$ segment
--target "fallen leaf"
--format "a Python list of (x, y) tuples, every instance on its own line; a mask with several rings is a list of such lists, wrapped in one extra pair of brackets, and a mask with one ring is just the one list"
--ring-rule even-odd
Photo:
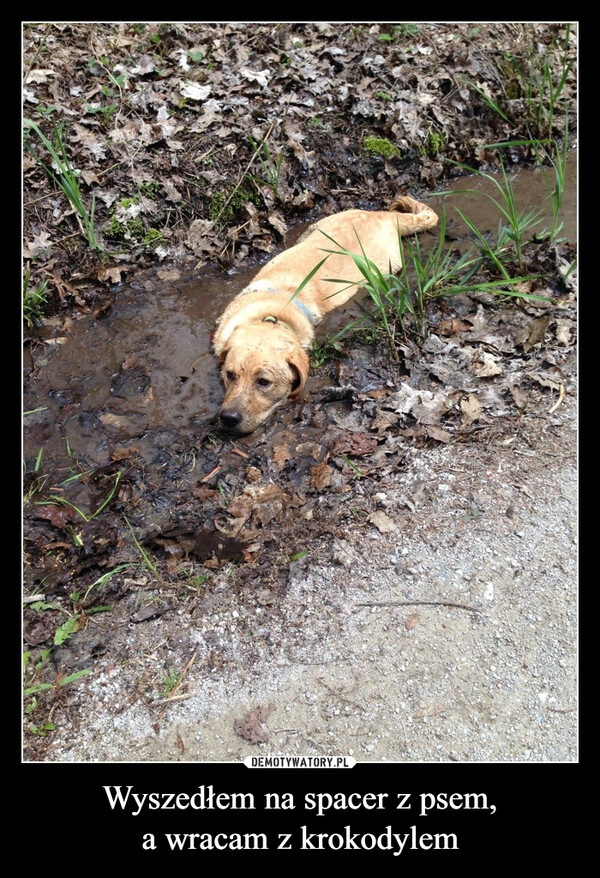
[(573, 327), (573, 324), (571, 320), (561, 319), (556, 320), (556, 339), (560, 344), (569, 345), (571, 341), (571, 331)]
[(121, 282), (124, 269), (118, 266), (111, 266), (109, 267), (100, 267), (97, 272), (97, 278), (102, 282), (120, 283)]
[(477, 398), (474, 394), (470, 394), (467, 399), (462, 399), (460, 403), (461, 410), (463, 415), (462, 420), (462, 426), (464, 427), (468, 426), (480, 418), (483, 410), (482, 407)]
[(497, 365), (497, 357), (494, 357), (491, 353), (484, 351), (479, 351), (477, 355), (478, 360), (474, 362), (473, 367), (475, 374), (479, 377), (492, 377), (503, 374), (503, 371), (501, 367)]
[(536, 381), (542, 386), (556, 391), (560, 391), (560, 384), (540, 374), (532, 373), (530, 376), (532, 380)]
[(527, 402), (527, 396), (515, 385), (509, 383), (508, 388), (512, 396), (516, 406), (520, 409), (525, 409)]
[(66, 507), (48, 504), (50, 505), (37, 507), (36, 512), (36, 517), (48, 520), (56, 527), (63, 527), (68, 524), (75, 521), (80, 518), (79, 514), (71, 507)]
[(267, 707), (258, 707), (248, 713), (241, 719), (235, 720), (234, 725), (234, 731), (241, 737), (252, 744), (268, 743), (271, 733), (266, 723), (267, 719), (274, 710), (274, 704)]
[(274, 444), (273, 449), (273, 459), (279, 470), (282, 470), (288, 460), (291, 460), (293, 456), (291, 453), (288, 442), (283, 442), (279, 444)]
[(330, 486), (333, 472), (331, 467), (326, 463), (320, 463), (313, 467), (311, 471), (311, 476), (310, 485), (317, 490), (322, 490)]
[(180, 90), (181, 94), (187, 99), (195, 101), (204, 101), (211, 94), (211, 86), (207, 85), (203, 85), (193, 82), (186, 82), (181, 85)]
[(57, 75), (55, 70), (47, 69), (33, 69), (27, 76), (25, 80), (27, 84), (34, 83), (44, 83), (48, 81), (50, 77), (53, 77)]
[(116, 447), (111, 454), (111, 460), (117, 461), (129, 458), (135, 456), (140, 448), (139, 444), (134, 446), (126, 447), (127, 446)]
[(546, 331), (549, 325), (551, 317), (548, 314), (532, 321), (518, 331), (515, 335), (515, 345), (522, 347), (525, 352), (528, 352), (534, 345), (543, 343)]
[(371, 429), (377, 430), (378, 436), (385, 435), (389, 429), (398, 424), (399, 420), (398, 414), (378, 409), (374, 418), (371, 424)]
[(363, 433), (353, 433), (345, 438), (334, 443), (331, 454), (336, 455), (345, 454), (349, 456), (358, 457), (372, 453), (379, 443), (376, 438)]
[(285, 235), (288, 230), (288, 228), (282, 216), (279, 212), (274, 211), (270, 211), (268, 215), (268, 219), (270, 224), (283, 236)]
[(435, 440), (440, 442), (447, 443), (451, 441), (452, 435), (447, 431), (437, 426), (432, 424), (427, 426), (427, 435), (431, 438)]
[(371, 513), (368, 517), (367, 520), (376, 527), (382, 533), (393, 532), (397, 527), (395, 523), (387, 514), (380, 510)]
[(405, 627), (407, 630), (411, 630), (417, 625), (419, 618), (419, 613), (412, 613), (405, 621)]
[(45, 250), (53, 246), (53, 243), (47, 231), (42, 231), (31, 240), (26, 243), (26, 258), (34, 258)]

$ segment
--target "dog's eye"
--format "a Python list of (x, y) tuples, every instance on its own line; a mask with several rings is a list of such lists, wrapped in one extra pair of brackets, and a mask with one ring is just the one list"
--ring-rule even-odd
[(228, 381), (233, 382), (235, 381), (235, 373), (232, 371), (228, 370), (226, 373), (226, 377)]
[(270, 387), (272, 383), (269, 379), (265, 378), (261, 378), (257, 379), (257, 385), (264, 388)]

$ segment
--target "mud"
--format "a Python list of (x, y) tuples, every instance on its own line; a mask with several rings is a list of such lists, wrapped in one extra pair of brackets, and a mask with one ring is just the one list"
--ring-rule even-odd
[[(213, 423), (222, 393), (209, 341), (217, 318), (228, 302), (251, 280), (256, 268), (228, 275), (203, 268), (196, 277), (180, 273), (175, 266), (151, 273), (121, 290), (105, 314), (81, 315), (45, 329), (50, 336), (42, 347), (34, 344), (36, 372), (26, 397), (25, 410), (37, 409), (43, 399), (44, 414), (36, 420), (46, 424), (44, 454), (65, 463), (65, 447), (94, 467), (106, 462), (107, 452), (119, 443), (137, 440), (148, 464), (144, 437), (150, 431), (180, 429), (195, 423)], [(430, 199), (432, 204), (447, 212), (447, 236), (454, 243), (468, 244), (467, 228), (452, 206), (456, 203), (483, 234), (495, 235), (501, 215), (491, 199), (499, 197), (493, 182), (475, 175), (450, 184), (447, 191), (461, 194)], [(549, 169), (520, 169), (510, 177), (519, 210), (547, 205)], [(569, 160), (561, 214), (566, 239), (577, 238), (576, 181), (576, 153)], [(318, 338), (334, 333), (361, 313), (356, 306), (333, 313), (327, 323), (318, 328)], [(39, 423), (32, 429), (31, 419), (25, 423), (25, 457), (33, 458), (39, 453)], [(290, 247), (306, 226), (301, 224), (289, 232), (285, 244)], [(552, 219), (547, 211), (534, 231), (541, 231)], [(425, 252), (435, 237), (427, 234), (421, 237)], [(51, 429), (58, 421), (61, 431)]]

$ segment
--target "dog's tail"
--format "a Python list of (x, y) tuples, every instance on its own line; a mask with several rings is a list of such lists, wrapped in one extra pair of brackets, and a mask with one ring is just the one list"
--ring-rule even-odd
[(399, 220), (403, 235), (404, 234), (421, 231), (434, 227), (438, 221), (438, 217), (436, 213), (426, 205), (408, 196), (399, 196), (390, 204), (389, 210), (405, 215)]

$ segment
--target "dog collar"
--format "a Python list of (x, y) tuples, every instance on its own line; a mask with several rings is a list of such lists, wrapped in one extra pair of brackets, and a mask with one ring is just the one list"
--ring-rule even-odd
[[(292, 297), (287, 304), (293, 304), (301, 310), (304, 315), (312, 325), (315, 322), (313, 314), (306, 304), (296, 298)], [(283, 295), (282, 291), (278, 290), (270, 285), (264, 288), (268, 293), (276, 295)], [(257, 288), (250, 285), (244, 292), (244, 294), (256, 291)], [(266, 319), (266, 322), (273, 322), (273, 318), (269, 315)], [(275, 322), (282, 322), (275, 318)]]
[(301, 301), (297, 299), (291, 299), (292, 303), (296, 305), (303, 312), (310, 322), (312, 324), (314, 324), (314, 318), (312, 313), (308, 307)]

